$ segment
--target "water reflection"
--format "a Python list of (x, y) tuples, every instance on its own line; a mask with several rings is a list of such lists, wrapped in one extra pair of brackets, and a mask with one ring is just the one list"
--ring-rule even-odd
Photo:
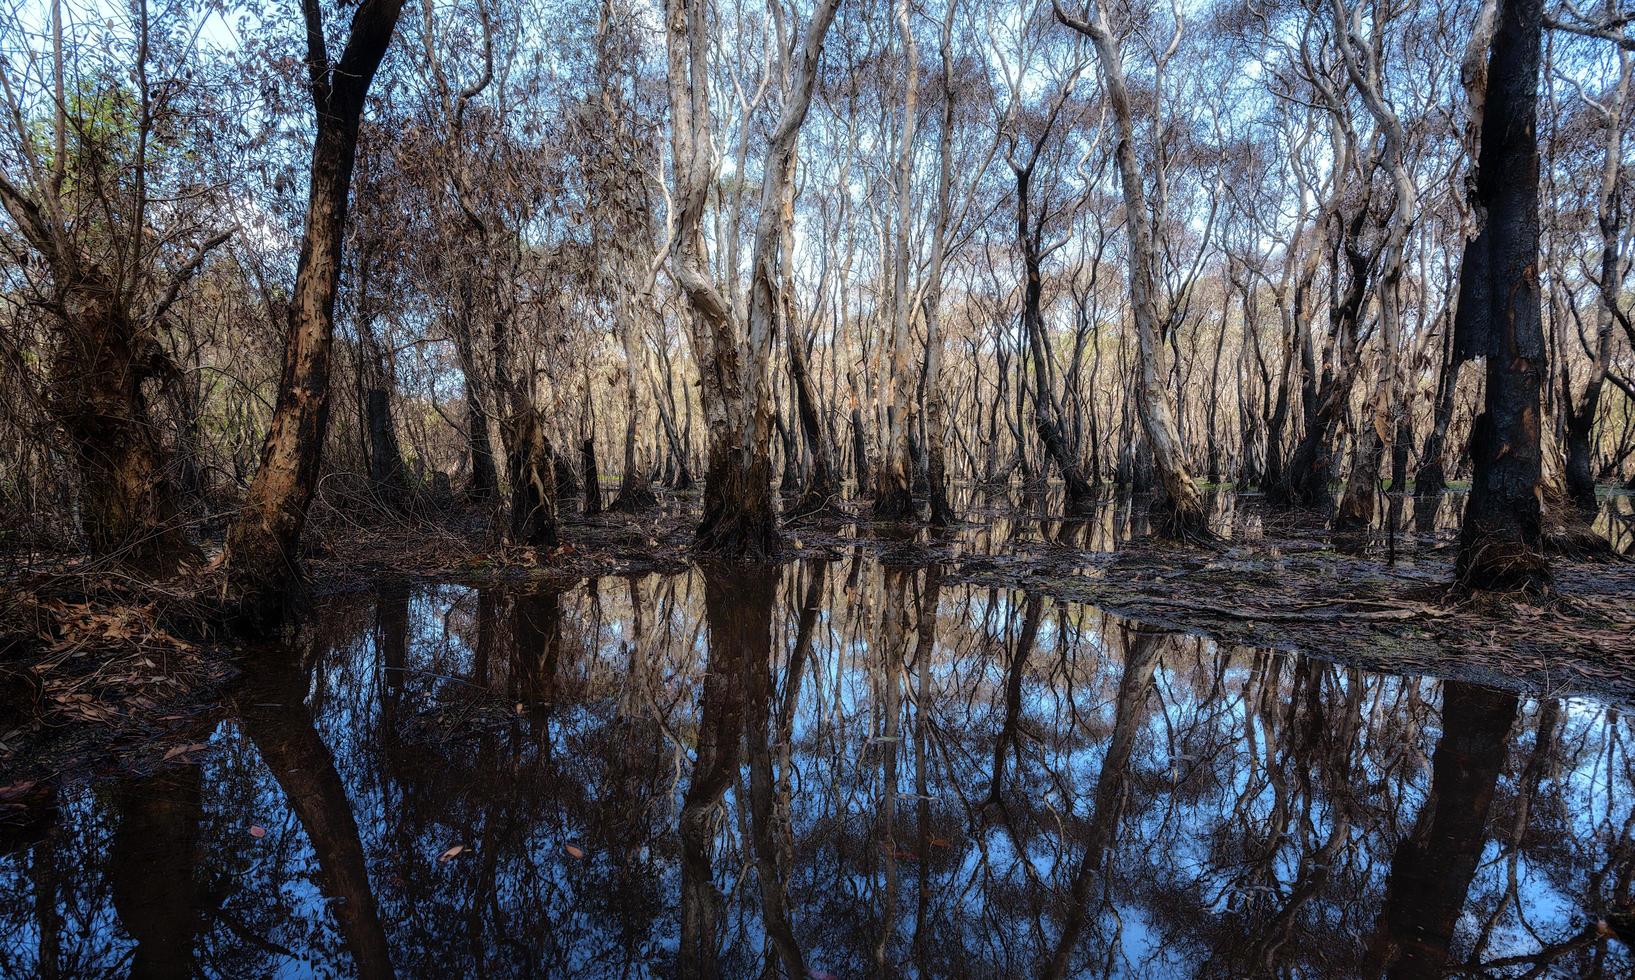
[(1529, 699), (1454, 682), (1379, 674), (1285, 653), (1219, 647), (1032, 594), (946, 583), (936, 568), (897, 567), (854, 556), (843, 562), (592, 580), (563, 591), (442, 586), (333, 599), (301, 632), (299, 643), (253, 662), (244, 683), (178, 757), (134, 759), (124, 775), (60, 783), (0, 823), (0, 974), (194, 974), (854, 976), (883, 974), (1117, 976), (1629, 974), (1629, 950), (1592, 928), (1603, 911), (1628, 906), (1635, 869), (1629, 723), (1617, 710), (1578, 699)]

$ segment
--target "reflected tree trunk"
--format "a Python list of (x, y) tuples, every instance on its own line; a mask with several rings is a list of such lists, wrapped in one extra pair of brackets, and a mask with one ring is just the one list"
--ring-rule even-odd
[(1021, 694), (1022, 682), (1037, 634), (1042, 614), (1043, 595), (1031, 592), (1027, 597), (1019, 633), (1006, 672), (1004, 721), (995, 742), (989, 790), (984, 807), (1002, 807), (1005, 763), (1006, 756), (1015, 750), (1017, 730), (1021, 712)]
[(121, 780), (116, 791), (119, 820), (113, 839), (108, 868), (113, 903), (121, 925), (136, 942), (128, 975), (140, 978), (186, 978), (196, 973), (192, 949), (202, 923), (201, 894), (197, 874), (202, 857), (201, 826), (203, 821), (202, 768), (194, 764), (171, 765), (155, 775)]
[(1161, 638), (1149, 632), (1124, 629), (1125, 663), (1117, 694), (1113, 732), (1098, 776), (1091, 819), (1084, 841), (1084, 853), (1073, 875), (1070, 900), (1057, 945), (1043, 973), (1046, 977), (1059, 978), (1069, 974), (1074, 949), (1088, 919), (1092, 887), (1103, 875), (1126, 800), (1131, 758), (1142, 720), (1148, 692), (1162, 649)]
[(1441, 737), (1434, 755), (1431, 787), (1425, 804), (1408, 839), (1399, 846), (1393, 858), (1377, 935), (1370, 951), (1371, 975), (1411, 978), (1441, 978), (1447, 971), (1453, 933), (1487, 839), (1487, 823), (1496, 785), (1505, 763), (1508, 736), (1517, 712), (1517, 696), (1457, 681), (1444, 681)]
[(241, 726), (274, 777), (299, 822), (317, 858), (320, 890), (334, 901), (327, 906), (337, 922), (360, 978), (385, 978), (394, 975), (387, 938), (370, 883), (365, 854), (352, 807), (330, 751), (318, 733), (311, 711), (305, 702), (309, 681), (306, 670), (285, 660), (266, 660), (257, 666), (236, 705)]
[[(789, 910), (786, 871), (789, 856), (779, 852), (778, 829), (788, 823), (790, 814), (778, 812), (773, 760), (769, 736), (773, 689), (769, 641), (762, 657), (752, 652), (746, 657), (747, 702), (744, 709), (744, 735), (750, 769), (750, 828), (763, 920), (787, 977), (806, 978), (803, 956), (794, 936)], [(799, 630), (793, 657), (804, 657)], [(757, 595), (750, 598), (751, 612), (763, 598)], [(780, 744), (789, 735), (780, 729), (777, 734)], [(799, 668), (791, 664), (791, 675)], [(770, 612), (767, 616), (770, 641)], [(764, 600), (771, 605), (770, 595)]]
[(741, 739), (745, 731), (747, 679), (751, 663), (770, 657), (771, 622), (776, 580), (764, 567), (735, 575), (729, 567), (711, 564), (703, 568), (709, 661), (703, 687), (695, 764), (683, 800), (680, 818), (681, 860), (681, 944), (678, 956), (678, 974), (687, 978), (720, 976), (722, 897), (713, 880), (711, 853), (714, 844), (713, 815), (737, 777)]

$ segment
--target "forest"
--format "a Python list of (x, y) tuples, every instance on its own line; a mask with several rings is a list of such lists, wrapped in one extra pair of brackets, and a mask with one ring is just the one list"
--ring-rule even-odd
[[(1635, 7), (1608, 0), (0, 0), (0, 923), (0, 974), (423, 974), (488, 965), (508, 975), (1629, 975), (1635, 933), (1635, 771), (1627, 713), (1635, 691)], [(420, 903), (471, 923), (461, 938), (413, 911)]]

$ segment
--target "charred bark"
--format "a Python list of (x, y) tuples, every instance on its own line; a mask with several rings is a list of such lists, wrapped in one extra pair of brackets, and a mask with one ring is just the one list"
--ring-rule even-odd
[(763, 557), (776, 555), (782, 546), (777, 527), (777, 511), (772, 479), (772, 464), (768, 454), (729, 444), (729, 440), (712, 436), (705, 479), (703, 516), (696, 533), (697, 548), (708, 553)]
[(806, 345), (801, 338), (792, 335), (788, 338), (789, 354), (789, 369), (794, 388), (798, 421), (806, 444), (810, 466), (807, 482), (794, 509), (795, 514), (808, 513), (829, 506), (839, 494), (839, 482), (834, 465), (834, 453), (821, 422), (808, 371)]
[(553, 453), (537, 411), (525, 410), (511, 421), (509, 472), (511, 495), (509, 534), (512, 542), (537, 549), (553, 549), (559, 541), (555, 505), (557, 499)]
[(229, 531), (226, 544), (229, 597), (240, 613), (253, 619), (267, 617), (275, 610), (287, 586), (298, 577), (300, 539), (315, 486), (328, 418), (333, 319), (359, 129), (369, 86), (391, 40), (403, 0), (365, 0), (353, 14), (348, 42), (339, 60), (332, 64), (325, 49), (323, 20), (317, 2), (303, 2), (308, 48), (306, 58), (317, 128), (310, 166), (311, 178), (305, 228), (289, 310), (283, 372), (277, 402), (245, 505)]
[(588, 437), (583, 440), (580, 451), (583, 488), (583, 510), (586, 515), (600, 514), (604, 508), (601, 487), (601, 481), (595, 451), (594, 439)]
[(366, 424), (370, 449), (368, 464), (372, 492), (383, 506), (395, 511), (402, 510), (408, 503), (409, 490), (407, 476), (391, 413), (389, 389), (377, 385), (369, 388), (365, 393), (366, 411)]
[(1456, 578), (1464, 586), (1477, 589), (1534, 590), (1548, 586), (1550, 574), (1542, 552), (1540, 499), (1541, 464), (1540, 395), (1546, 368), (1539, 289), (1539, 156), (1536, 130), (1542, 15), (1540, 0), (1502, 0), (1490, 51), (1487, 94), (1475, 197), (1487, 220), (1467, 247), (1461, 272), (1456, 331), (1457, 355), (1462, 359), (1482, 357), (1486, 360), (1485, 408), (1473, 425), (1470, 451), (1475, 470), (1462, 526)]
[(166, 355), (124, 312), (99, 296), (65, 308), (58, 347), (53, 359), (48, 408), (66, 434), (80, 482), (80, 519), (91, 554), (114, 558), (127, 566), (155, 575), (168, 575), (199, 554), (187, 536), (170, 476), (170, 455), (158, 436), (143, 387), (146, 380), (173, 370)]

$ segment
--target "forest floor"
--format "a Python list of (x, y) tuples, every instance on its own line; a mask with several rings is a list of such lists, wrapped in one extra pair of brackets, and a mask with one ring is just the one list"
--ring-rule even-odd
[[(940, 566), (947, 582), (1029, 591), (1088, 604), (1156, 628), (1205, 635), (1225, 645), (1292, 651), (1377, 670), (1468, 679), (1546, 697), (1581, 693), (1635, 707), (1635, 560), (1617, 555), (1598, 562), (1555, 560), (1555, 593), (1542, 597), (1459, 598), (1451, 593), (1454, 551), (1451, 535), (1400, 533), (1394, 560), (1375, 536), (1331, 535), (1319, 515), (1267, 511), (1246, 495), (1237, 499), (1219, 545), (1181, 547), (1141, 536), (1138, 506), (1082, 522), (1061, 521), (1042, 499), (973, 495), (960, 526), (943, 530), (875, 524), (843, 513), (792, 523), (786, 530), (786, 560), (840, 561), (861, 553), (897, 567)], [(224, 641), (209, 629), (209, 597), (220, 580), (207, 568), (152, 585), (80, 559), (28, 557), (0, 573), (0, 773), (26, 767), (40, 776), (107, 755), (117, 745), (167, 739), (199, 728), (199, 714), (235, 673), (239, 653), (288, 638), (270, 637), (254, 644)], [(563, 513), (561, 546), (543, 557), (530, 549), (494, 546), (490, 514), (467, 508), (386, 526), (365, 526), (339, 511), (316, 512), (309, 530), (308, 569), (314, 595), (371, 588), (389, 580), (566, 584), (587, 577), (679, 572), (688, 568), (698, 495), (663, 495), (659, 506), (639, 515)], [(25, 782), (0, 777), (0, 811)]]

